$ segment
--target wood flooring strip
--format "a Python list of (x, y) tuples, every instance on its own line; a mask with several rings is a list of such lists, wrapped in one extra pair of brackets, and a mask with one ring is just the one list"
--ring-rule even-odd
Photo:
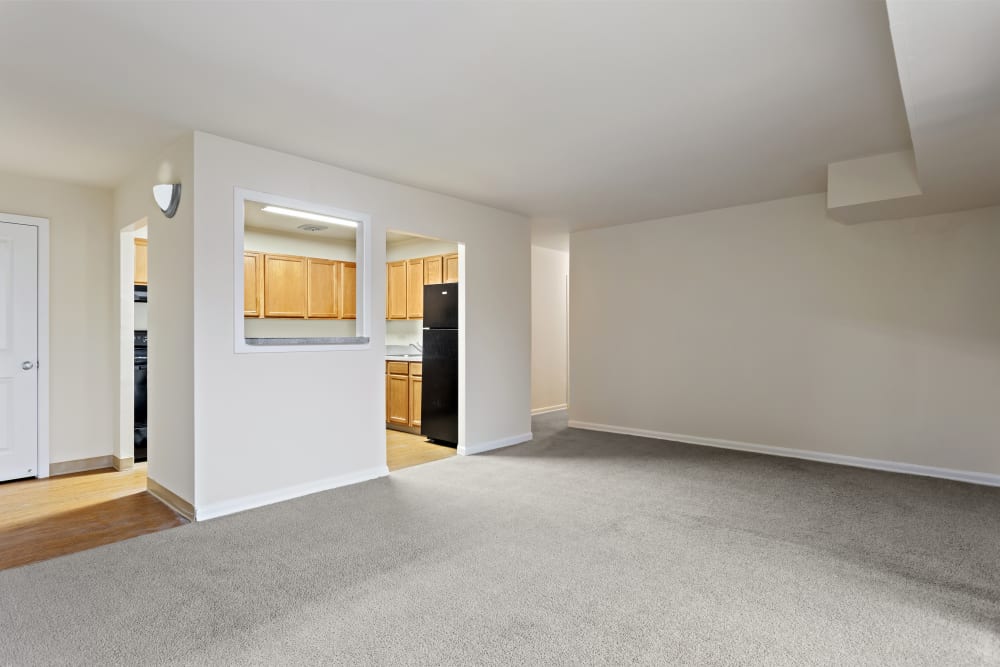
[(139, 464), (129, 471), (101, 470), (33, 480), (24, 480), (0, 484), (0, 569), (6, 569), (80, 551), (181, 525), (188, 522), (146, 491), (146, 465)]
[(396, 430), (386, 430), (387, 464), (389, 472), (451, 457), (457, 454), (456, 449), (449, 447), (429, 443), (424, 436), (411, 434)]

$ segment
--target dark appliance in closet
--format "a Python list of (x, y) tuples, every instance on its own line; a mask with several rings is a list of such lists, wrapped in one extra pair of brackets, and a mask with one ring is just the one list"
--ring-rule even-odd
[(138, 462), (147, 460), (147, 344), (148, 340), (147, 331), (137, 329), (134, 333), (134, 461)]

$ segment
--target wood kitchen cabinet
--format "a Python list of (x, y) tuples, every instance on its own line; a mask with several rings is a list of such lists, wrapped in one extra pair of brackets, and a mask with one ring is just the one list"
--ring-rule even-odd
[(423, 259), (424, 273), (424, 277), (423, 281), (424, 285), (439, 284), (443, 282), (443, 257), (438, 256), (434, 257), (427, 257)]
[(409, 390), (410, 380), (407, 362), (387, 362), (386, 383), (386, 422), (394, 425), (408, 427), (410, 420), (410, 405)]
[(459, 283), (459, 266), (458, 253), (443, 256), (444, 273), (443, 280), (444, 283)]
[(406, 261), (406, 319), (423, 319), (423, 314), (424, 259), (412, 259)]
[(262, 303), (263, 299), (263, 254), (255, 252), (244, 252), (244, 316), (258, 318), (263, 317)]
[(386, 424), (400, 428), (396, 430), (414, 431), (419, 433), (421, 425), (422, 379), (422, 362), (386, 361)]
[(356, 319), (357, 315), (356, 304), (357, 293), (356, 280), (356, 262), (338, 262), (338, 280), (337, 284), (338, 290), (339, 316), (342, 319)]
[(306, 258), (307, 272), (307, 300), (306, 316), (310, 319), (330, 319), (337, 318), (339, 313), (337, 283), (338, 261), (314, 258)]
[(409, 426), (419, 430), (421, 426), (422, 379), (422, 364), (414, 362), (409, 364)]
[(148, 240), (144, 238), (134, 238), (134, 283), (137, 285), (148, 285)]
[(406, 261), (387, 263), (387, 295), (386, 299), (387, 305), (387, 319), (407, 319), (407, 270)]
[(307, 313), (307, 258), (287, 255), (264, 254), (264, 317), (295, 318), (305, 318)]
[(454, 253), (448, 255), (424, 257), (386, 263), (387, 278), (386, 291), (386, 319), (392, 320), (411, 319), (423, 319), (424, 310), (423, 295), (423, 287), (427, 285), (458, 282), (458, 254)]
[(244, 316), (263, 318), (345, 319), (356, 319), (357, 286), (356, 281), (356, 263), (329, 259), (276, 254), (254, 251), (244, 251)]

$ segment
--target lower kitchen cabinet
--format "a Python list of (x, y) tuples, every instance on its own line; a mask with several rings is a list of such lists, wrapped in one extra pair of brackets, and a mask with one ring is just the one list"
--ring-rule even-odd
[[(398, 426), (409, 426), (410, 418), (409, 409), (410, 405), (409, 394), (409, 377), (408, 372), (401, 373), (393, 373), (391, 368), (386, 375), (386, 422)], [(404, 367), (407, 363), (401, 362)]]
[(422, 363), (418, 362), (392, 361), (386, 361), (386, 425), (404, 427), (400, 430), (414, 430), (419, 433), (421, 425), (422, 381)]
[(410, 363), (409, 388), (409, 403), (410, 409), (409, 422), (409, 426), (418, 429), (421, 427), (422, 377), (421, 372), (418, 368), (422, 365), (418, 363)]

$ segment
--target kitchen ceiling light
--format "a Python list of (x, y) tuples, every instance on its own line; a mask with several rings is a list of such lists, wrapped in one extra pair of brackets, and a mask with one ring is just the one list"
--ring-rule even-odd
[(307, 212), (275, 206), (268, 205), (261, 208), (265, 212), (319, 222), (338, 225), (355, 228), (359, 225), (357, 222), (351, 220)]

